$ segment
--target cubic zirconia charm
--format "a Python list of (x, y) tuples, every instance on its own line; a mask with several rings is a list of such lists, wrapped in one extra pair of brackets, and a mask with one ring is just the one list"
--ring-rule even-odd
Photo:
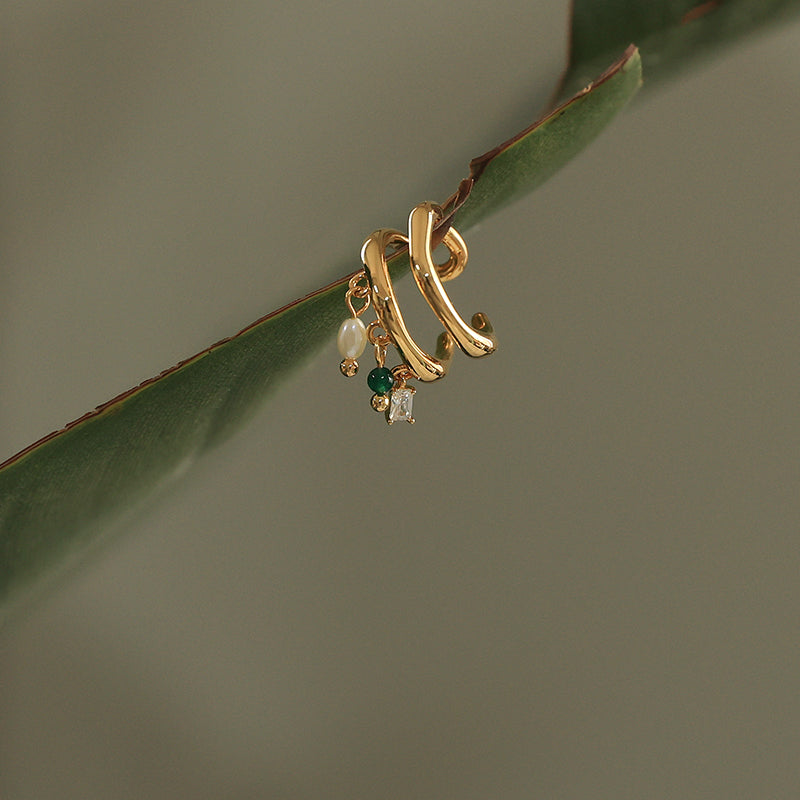
[(391, 393), (390, 404), (387, 419), (388, 424), (400, 421), (406, 421), (412, 424), (416, 421), (412, 415), (414, 389), (407, 387), (395, 388)]

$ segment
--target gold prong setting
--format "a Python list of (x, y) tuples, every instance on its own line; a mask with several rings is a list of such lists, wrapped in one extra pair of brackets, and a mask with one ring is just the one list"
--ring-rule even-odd
[(371, 399), (371, 405), (374, 410), (379, 413), (387, 412), (390, 406), (390, 395), (386, 394), (374, 394)]
[(359, 366), (358, 361), (354, 358), (344, 358), (340, 363), (340, 372), (346, 377), (353, 377), (357, 374)]

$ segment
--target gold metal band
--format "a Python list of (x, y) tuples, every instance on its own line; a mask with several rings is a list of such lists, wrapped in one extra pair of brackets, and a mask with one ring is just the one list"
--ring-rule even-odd
[[(452, 279), (461, 273), (466, 265), (468, 254), (465, 242), (453, 228), (449, 229), (443, 240), (451, 253), (451, 259), (441, 268), (433, 262), (431, 243), (434, 227), (440, 217), (441, 209), (433, 203), (425, 202), (413, 208), (409, 218), (409, 245), (412, 273), (419, 289), (443, 325), (453, 336), (460, 349), (471, 357), (482, 357), (495, 351), (496, 345), (488, 318), (480, 313), (474, 315), (472, 320), (474, 327), (467, 324), (457, 312), (442, 285), (442, 281)], [(454, 261), (455, 265), (448, 269)]]
[[(364, 243), (361, 254), (371, 291), (372, 303), (383, 330), (391, 339), (405, 363), (416, 378), (425, 382), (437, 380), (445, 375), (456, 344), (470, 357), (482, 357), (495, 351), (496, 343), (492, 327), (487, 317), (479, 312), (472, 316), (472, 325), (468, 325), (455, 309), (441, 282), (455, 278), (464, 270), (468, 256), (466, 245), (460, 235), (452, 227), (445, 233), (442, 241), (451, 254), (446, 264), (438, 265), (433, 262), (431, 241), (435, 226), (441, 217), (441, 209), (433, 203), (425, 202), (415, 207), (410, 214), (408, 236), (394, 229), (378, 229)], [(392, 284), (386, 258), (386, 249), (392, 246), (406, 244), (409, 248), (409, 257), (416, 284), (445, 329), (438, 339), (435, 358), (420, 348), (412, 338), (403, 319)]]

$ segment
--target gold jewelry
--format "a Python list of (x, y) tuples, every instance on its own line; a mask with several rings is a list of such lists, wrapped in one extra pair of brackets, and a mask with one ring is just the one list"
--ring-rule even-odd
[[(374, 346), (377, 366), (368, 374), (367, 383), (374, 393), (371, 404), (376, 411), (385, 412), (388, 424), (403, 420), (413, 423), (412, 407), (415, 390), (406, 383), (412, 379), (429, 382), (445, 377), (455, 344), (469, 356), (477, 358), (490, 354), (496, 349), (496, 340), (488, 317), (480, 312), (473, 315), (470, 325), (465, 322), (455, 309), (441, 284), (460, 275), (467, 263), (468, 253), (464, 239), (451, 227), (443, 233), (442, 242), (450, 252), (449, 260), (440, 266), (434, 263), (432, 241), (437, 224), (442, 220), (443, 210), (434, 203), (424, 202), (415, 207), (409, 216), (408, 236), (394, 229), (378, 229), (364, 243), (361, 254), (365, 269), (351, 277), (345, 299), (352, 316), (340, 326), (338, 341), (340, 353), (345, 357), (339, 368), (348, 377), (355, 375), (358, 368), (357, 360), (369, 342)], [(417, 345), (407, 329), (394, 292), (386, 257), (387, 247), (407, 245), (412, 272), (417, 286), (446, 330), (438, 337), (436, 355), (431, 356)], [(403, 362), (390, 370), (384, 365), (388, 345), (394, 345)], [(378, 319), (365, 328), (359, 317), (372, 303)], [(359, 308), (354, 308), (353, 299), (363, 302)]]

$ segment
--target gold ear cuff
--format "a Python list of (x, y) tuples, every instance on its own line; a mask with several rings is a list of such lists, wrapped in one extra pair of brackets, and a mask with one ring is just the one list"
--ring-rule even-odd
[[(468, 254), (465, 242), (455, 229), (449, 228), (441, 240), (451, 255), (446, 263), (437, 266), (433, 260), (432, 236), (442, 214), (441, 208), (428, 201), (415, 206), (409, 217), (408, 236), (394, 229), (378, 229), (364, 243), (361, 254), (365, 269), (351, 278), (345, 299), (352, 316), (339, 327), (338, 346), (343, 359), (339, 369), (349, 378), (358, 371), (357, 359), (363, 352), (368, 341), (374, 346), (377, 365), (368, 375), (367, 382), (374, 393), (371, 403), (374, 410), (385, 412), (388, 424), (403, 420), (413, 423), (412, 408), (415, 389), (407, 384), (412, 379), (427, 382), (438, 380), (446, 374), (455, 344), (467, 355), (476, 358), (491, 354), (497, 347), (489, 317), (480, 312), (474, 314), (469, 325), (456, 311), (442, 284), (460, 275), (467, 262)], [(435, 357), (418, 346), (407, 329), (393, 288), (386, 257), (387, 247), (407, 245), (412, 274), (419, 289), (445, 329), (438, 339)], [(390, 370), (384, 365), (389, 344), (399, 352), (402, 363)], [(366, 328), (359, 317), (370, 305), (374, 306), (377, 319)], [(360, 307), (354, 307), (354, 300), (362, 301)]]

